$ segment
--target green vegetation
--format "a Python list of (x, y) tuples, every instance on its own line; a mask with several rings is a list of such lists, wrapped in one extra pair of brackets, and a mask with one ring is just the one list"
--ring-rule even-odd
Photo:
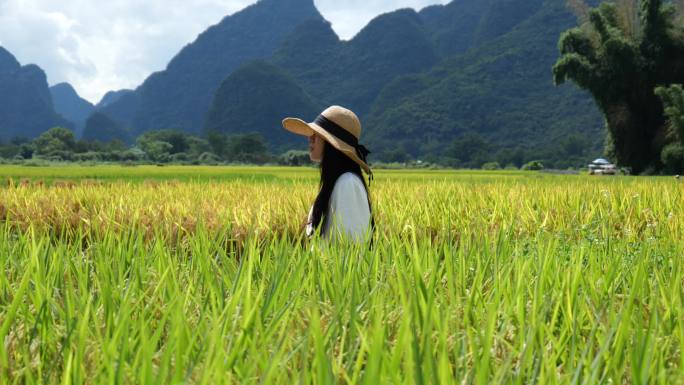
[(543, 170), (544, 168), (543, 163), (540, 162), (542, 161), (531, 161), (527, 163), (522, 167), (523, 170), (534, 171)]
[[(462, 0), (417, 11), (404, 9), (378, 16), (349, 41), (341, 41), (310, 0), (290, 0), (286, 2), (264, 1), (225, 19), (180, 52), (165, 71), (154, 75), (138, 90), (101, 109), (133, 137), (145, 131), (172, 128), (195, 135), (207, 135), (214, 130), (228, 135), (261, 133), (270, 152), (280, 154), (297, 147), (297, 139), (283, 131), (279, 124), (283, 117), (295, 115), (311, 121), (325, 106), (339, 103), (359, 113), (373, 162), (406, 163), (420, 160), (444, 166), (478, 168), (488, 161), (517, 167), (539, 158), (550, 168), (580, 167), (604, 152), (601, 116), (588, 95), (571, 86), (555, 89), (548, 69), (557, 59), (557, 35), (577, 22), (562, 0)], [(482, 148), (472, 149), (485, 157), (452, 152), (459, 142), (475, 134), (483, 140)], [(283, 15), (283, 6), (292, 14), (285, 26), (271, 21), (272, 14)], [(112, 124), (92, 125), (91, 132), (108, 132)], [(571, 135), (580, 146), (564, 143)], [(90, 137), (105, 141), (118, 136)]]
[[(209, 127), (232, 133), (262, 132), (270, 148), (285, 151), (292, 142), (275, 123), (292, 112), (273, 113), (281, 103), (294, 104), (291, 110), (310, 110), (310, 97), (321, 105), (340, 104), (351, 108), (360, 115), (364, 128), (364, 140), (372, 151), (371, 158), (375, 162), (404, 163), (421, 160), (447, 167), (479, 168), (488, 161), (518, 167), (540, 158), (550, 168), (582, 167), (602, 153), (603, 134), (599, 114), (588, 96), (570, 86), (559, 89), (553, 86), (548, 69), (557, 58), (557, 35), (575, 23), (575, 18), (560, 0), (538, 1), (469, 1), (431, 7), (418, 12), (406, 9), (379, 16), (348, 42), (341, 42), (328, 23), (322, 20), (310, 20), (297, 26), (268, 61), (247, 64), (226, 79), (215, 97)], [(299, 116), (312, 121), (319, 111), (312, 111)], [(274, 83), (274, 92), (264, 92), (264, 84)], [(282, 96), (282, 89), (289, 89), (290, 97)]]
[[(207, 140), (172, 129), (149, 131), (138, 137), (134, 146), (130, 147), (120, 140), (114, 139), (104, 143), (98, 140), (81, 139), (77, 141), (72, 130), (60, 127), (56, 127), (47, 131), (34, 140), (16, 139), (5, 145), (0, 144), (0, 162), (3, 159), (23, 164), (41, 164), (25, 160), (34, 160), (38, 162), (85, 162), (89, 163), (122, 162), (131, 164), (146, 163), (202, 164), (231, 163), (256, 164), (277, 163), (285, 165), (309, 165), (308, 152), (291, 150), (281, 155), (273, 155), (266, 146), (264, 139), (260, 134), (242, 134), (228, 135), (218, 132), (211, 132)], [(303, 148), (305, 142), (300, 139)]]
[(51, 99), (54, 105), (54, 110), (68, 120), (74, 123), (75, 132), (77, 137), (81, 137), (88, 118), (95, 111), (95, 105), (80, 97), (72, 86), (68, 83), (60, 83), (49, 88)]
[[(637, 173), (682, 172), (682, 146), (668, 133), (663, 94), (654, 94), (655, 87), (684, 83), (684, 26), (681, 2), (626, 0), (607, 2), (572, 0), (460, 0), (415, 11), (403, 9), (378, 16), (349, 41), (341, 41), (310, 0), (264, 0), (222, 20), (183, 49), (162, 72), (153, 74), (138, 89), (110, 95), (87, 120), (82, 139), (107, 143), (115, 139), (133, 147), (120, 154), (92, 149), (80, 159), (202, 163), (238, 162), (261, 163), (286, 162), (284, 153), (299, 148), (298, 139), (280, 128), (281, 118), (294, 115), (311, 121), (326, 105), (341, 104), (359, 113), (364, 127), (363, 141), (372, 151), (370, 161), (391, 164), (429, 163), (442, 166), (476, 169), (495, 161), (502, 167), (520, 167), (536, 159), (552, 169), (579, 168), (602, 154)], [(145, 132), (176, 130), (191, 136), (197, 150), (177, 151), (159, 140), (138, 142)], [(214, 144), (209, 137), (217, 133), (230, 136), (233, 141), (264, 145), (266, 150), (236, 151)], [(4, 142), (27, 142), (16, 136), (16, 126), (2, 132)], [(7, 144), (0, 152), (28, 155), (28, 148)], [(8, 53), (0, 69), (19, 66)], [(559, 84), (572, 80), (587, 93), (570, 84), (555, 88), (553, 78)], [(610, 132), (607, 139), (601, 112)], [(288, 23), (273, 22), (276, 15)], [(79, 98), (69, 92), (71, 103)]]
[(310, 21), (303, 23), (291, 33), (278, 51), (272, 56), (271, 61), (292, 75), (305, 91), (327, 106), (331, 104), (342, 105), (353, 110), (362, 118), (369, 112), (373, 102), (386, 84), (399, 76), (418, 72), (429, 69), (438, 59), (431, 41), (425, 30), (422, 18), (415, 10), (403, 9), (381, 15), (374, 19), (348, 42), (340, 41), (329, 23), (323, 20)]
[(237, 180), (275, 182), (281, 178), (290, 179), (315, 179), (318, 175), (314, 168), (265, 167), (197, 166), (185, 166), (171, 165), (163, 167), (152, 165), (129, 166), (109, 165), (83, 166), (65, 165), (42, 167), (28, 167), (16, 165), (4, 165), (0, 167), (3, 184), (11, 179), (11, 184), (17, 186), (23, 183), (36, 184), (52, 184), (61, 182), (108, 183), (124, 180), (131, 183), (166, 182), (174, 183), (183, 182), (207, 183), (212, 182), (231, 182)]
[(130, 142), (131, 140), (129, 132), (112, 119), (103, 113), (96, 111), (87, 118), (81, 139), (87, 140), (105, 142), (117, 139), (124, 142)]
[(621, 165), (631, 167), (634, 173), (661, 171), (665, 165), (671, 171), (684, 172), (684, 163), (682, 159), (681, 142), (666, 137), (666, 119), (661, 101), (653, 91), (659, 86), (684, 83), (684, 26), (678, 13), (683, 10), (668, 2), (660, 0), (631, 0), (603, 3), (598, 7), (587, 11), (582, 20), (582, 25), (566, 32), (560, 37), (559, 45), (562, 56), (553, 68), (556, 84), (571, 80), (590, 92), (605, 117), (609, 135), (607, 142), (608, 151)]
[(301, 117), (312, 121), (326, 106), (317, 102), (300, 87), (289, 74), (266, 62), (257, 61), (244, 66), (232, 74), (222, 83), (215, 96), (206, 120), (205, 131), (211, 134), (217, 132), (229, 135), (258, 134), (263, 138), (268, 138), (269, 147), (273, 152), (280, 153), (295, 148), (303, 143), (301, 138), (282, 129), (281, 122), (285, 117)]
[(667, 138), (670, 143), (665, 146), (661, 153), (661, 160), (666, 168), (666, 171), (673, 173), (684, 171), (684, 91), (681, 85), (673, 85), (667, 88), (665, 87), (658, 87), (655, 92), (661, 99), (663, 103), (665, 116), (668, 118)]
[[(186, 134), (179, 130), (171, 129), (148, 131), (137, 138), (135, 145), (128, 147), (122, 140), (114, 139), (105, 143), (98, 140), (76, 139), (72, 130), (56, 126), (32, 141), (18, 138), (7, 144), (0, 144), (0, 162), (32, 166), (47, 166), (53, 163), (79, 163), (91, 165), (106, 163), (122, 163), (126, 165), (153, 164), (213, 165), (222, 164), (303, 166), (313, 166), (307, 151), (293, 149), (277, 155), (269, 149), (263, 136), (257, 133), (227, 135), (219, 131), (210, 131), (207, 139)], [(388, 161), (372, 161), (373, 167), (387, 169), (478, 168), (488, 169), (495, 165), (500, 168), (502, 164), (511, 170), (520, 168), (525, 155), (521, 149), (509, 152), (498, 152), (496, 158), (500, 161), (488, 162), (492, 155), (487, 153), (489, 146), (478, 135), (472, 135), (460, 140), (455, 141), (450, 150), (454, 157), (441, 158), (442, 164), (431, 161), (414, 160), (402, 147), (381, 154), (380, 158)], [(288, 134), (301, 143), (302, 148), (306, 142), (300, 137)], [(572, 143), (572, 136), (566, 139)]]
[[(332, 383), (480, 384), (499, 383), (590, 383), (681, 384), (684, 311), (681, 283), (684, 279), (683, 185), (672, 178), (599, 178), (514, 172), (379, 171), (371, 187), (378, 229), (372, 250), (337, 244), (329, 247), (302, 239), (301, 220), (315, 194), (317, 173), (312, 169), (278, 168), (159, 167), (1, 168), (0, 178), (13, 177), (12, 185), (0, 187), (0, 370), (0, 384), (115, 383), (133, 384)], [(40, 182), (48, 174), (72, 180)], [(15, 184), (14, 176), (35, 178)]]
[[(540, 2), (531, 1), (517, 7), (505, 8), (511, 18), (520, 21), (505, 32), (500, 24), (491, 34), (478, 28), (479, 37), (466, 52), (444, 58), (429, 70), (422, 73), (397, 77), (381, 91), (366, 119), (370, 148), (380, 152), (391, 151), (398, 145), (405, 149), (411, 157), (441, 164), (478, 168), (485, 162), (496, 161), (503, 165), (514, 164), (518, 167), (532, 160), (541, 159), (550, 168), (579, 167), (601, 154), (603, 137), (600, 115), (589, 97), (573, 87), (554, 88), (548, 69), (557, 59), (556, 44), (558, 35), (576, 21), (562, 1), (549, 1)], [(459, 12), (459, 6), (487, 8), (499, 6), (502, 2), (478, 5), (471, 2), (454, 2), (442, 8), (442, 12)], [(475, 136), (479, 145), (462, 153), (453, 151)], [(579, 137), (583, 146), (568, 146), (563, 142), (570, 136)], [(479, 17), (497, 19), (498, 11), (491, 10)], [(482, 22), (478, 25), (494, 27), (496, 23)], [(437, 14), (438, 8), (425, 14)]]
[[(137, 158), (165, 160), (175, 154), (158, 143), (151, 148), (152, 156), (140, 152), (135, 140), (146, 132), (172, 129), (206, 139), (212, 131), (231, 136), (261, 134), (269, 153), (282, 154), (299, 147), (297, 138), (283, 131), (279, 123), (284, 117), (295, 115), (311, 121), (326, 106), (338, 103), (358, 113), (364, 126), (364, 142), (372, 150), (371, 161), (404, 164), (421, 161), (451, 167), (481, 168), (484, 163), (497, 162), (502, 166), (518, 167), (537, 158), (550, 168), (581, 167), (602, 154), (603, 131), (601, 117), (589, 96), (573, 86), (555, 88), (548, 70), (557, 59), (557, 35), (577, 22), (563, 0), (460, 0), (419, 10), (403, 9), (377, 16), (351, 40), (342, 41), (318, 12), (312, 0), (263, 0), (220, 21), (179, 52), (164, 70), (152, 75), (136, 90), (109, 95), (86, 121), (81, 139), (106, 143), (116, 139), (135, 147), (122, 158), (133, 161)], [(251, 155), (226, 155), (214, 150), (193, 155), (182, 153), (174, 161), (210, 163), (255, 158)], [(80, 120), (67, 105), (78, 104), (78, 97), (70, 92), (66, 100), (54, 100), (59, 111)], [(479, 137), (481, 146), (467, 150), (471, 153), (453, 152), (473, 136)], [(39, 132), (26, 136), (29, 141), (54, 124), (41, 126)], [(3, 141), (12, 141), (17, 134), (13, 130)], [(262, 162), (265, 158), (259, 155), (254, 162)], [(99, 158), (115, 159), (107, 154)]]
[(189, 135), (202, 133), (213, 98), (222, 81), (241, 66), (255, 60), (268, 57), (276, 51), (283, 40), (298, 24), (311, 19), (323, 19), (311, 0), (262, 0), (226, 17), (200, 34), (195, 41), (191, 42), (178, 52), (164, 70), (150, 75), (135, 91), (125, 94), (111, 104), (102, 107), (101, 111), (117, 122), (122, 127), (129, 128), (134, 137), (146, 131), (167, 128), (180, 128)]

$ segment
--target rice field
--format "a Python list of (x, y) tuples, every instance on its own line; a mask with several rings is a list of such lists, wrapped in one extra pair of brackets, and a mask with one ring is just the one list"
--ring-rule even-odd
[(1, 166), (0, 182), (0, 384), (533, 384), (684, 384), (684, 183), (671, 178), (565, 176), (526, 172), (378, 171), (371, 187), (377, 230), (372, 250), (341, 244), (327, 246), (302, 236), (303, 221), (316, 192), (317, 170), (304, 168), (156, 167), (63, 167), (41, 168)]

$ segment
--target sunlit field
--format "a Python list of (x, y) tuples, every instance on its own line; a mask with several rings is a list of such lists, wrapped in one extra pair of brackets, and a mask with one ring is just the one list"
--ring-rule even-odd
[(236, 383), (441, 384), (533, 383), (548, 384), (684, 384), (684, 182), (671, 178), (565, 176), (530, 172), (378, 171), (370, 187), (377, 227), (372, 249), (343, 244), (328, 245), (302, 237), (303, 221), (317, 191), (317, 170), (310, 168), (149, 167), (63, 167), (41, 168), (3, 166), (0, 173), (0, 384), (232, 384)]

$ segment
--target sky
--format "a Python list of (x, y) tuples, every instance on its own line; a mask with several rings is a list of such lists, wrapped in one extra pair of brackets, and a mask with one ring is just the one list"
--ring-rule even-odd
[[(84, 0), (0, 0), (0, 45), (12, 53), (22, 65), (37, 64), (46, 72), (50, 86), (67, 80), (82, 97), (96, 104), (107, 91), (136, 87), (153, 72), (164, 69), (172, 57), (185, 45), (195, 40), (197, 35), (226, 16), (256, 2), (255, 0), (110, 0), (106, 1)], [(419, 9), (432, 4), (446, 4), (449, 0), (314, 0), (318, 9), (342, 39), (349, 40), (373, 18), (380, 14), (407, 7)]]

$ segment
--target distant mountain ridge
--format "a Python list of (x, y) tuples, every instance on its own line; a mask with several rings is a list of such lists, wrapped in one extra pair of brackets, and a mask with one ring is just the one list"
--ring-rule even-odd
[(95, 105), (80, 97), (72, 86), (69, 83), (63, 82), (50, 87), (51, 98), (56, 112), (75, 124), (75, 131), (76, 137), (80, 137), (85, 126), (85, 122), (95, 109)]
[(550, 75), (550, 69), (558, 55), (556, 47), (559, 34), (576, 23), (575, 17), (566, 8), (563, 0), (547, 0), (539, 3), (537, 8), (516, 8), (526, 13), (533, 11), (523, 22), (517, 24), (508, 32), (460, 55), (450, 56), (423, 74), (398, 78), (386, 88), (375, 103), (367, 121), (373, 128), (369, 140), (378, 146), (388, 148), (399, 145), (409, 149), (413, 155), (425, 154), (446, 149), (444, 144), (465, 133), (477, 133), (492, 142), (508, 147), (537, 148), (541, 154), (546, 150), (555, 151), (554, 145), (567, 134), (578, 133), (587, 139), (590, 151), (600, 152), (603, 145), (603, 130), (602, 119), (591, 98), (572, 85), (555, 88)]
[(32, 64), (21, 66), (14, 56), (4, 48), (0, 46), (0, 140), (5, 141), (16, 137), (33, 138), (50, 128), (56, 126), (61, 126), (73, 128), (73, 123), (56, 113), (52, 101), (45, 73), (40, 67)]
[[(426, 70), (436, 63), (437, 57), (423, 27), (418, 13), (411, 9), (402, 9), (376, 17), (350, 41), (341, 41), (332, 29), (330, 23), (324, 20), (308, 20), (296, 27), (287, 37), (282, 45), (269, 60), (273, 65), (271, 69), (289, 74), (300, 85), (291, 89), (301, 88), (321, 107), (331, 104), (344, 105), (362, 116), (367, 113), (374, 100), (385, 84), (397, 76)], [(212, 111), (225, 111), (222, 117), (224, 122), (231, 120), (238, 121), (243, 112), (230, 106), (235, 98), (229, 83), (246, 83), (235, 78), (242, 76), (253, 76), (250, 72), (236, 72), (220, 86), (221, 93), (217, 93), (212, 105)], [(216, 121), (216, 114), (207, 116), (206, 127), (228, 133), (237, 133), (251, 129), (243, 125), (232, 126)], [(280, 130), (278, 119), (268, 126), (273, 130)], [(267, 128), (252, 126), (252, 131), (261, 132)], [(276, 147), (282, 143), (267, 135)], [(227, 114), (235, 115), (228, 119)], [(270, 105), (277, 101), (268, 101)], [(300, 100), (299, 96), (293, 100)]]
[(20, 69), (21, 65), (13, 55), (7, 50), (0, 46), (0, 73), (12, 73)]
[(132, 93), (123, 96), (115, 102), (103, 107), (102, 111), (136, 133), (151, 129), (166, 128), (180, 128), (193, 133), (201, 133), (214, 94), (223, 79), (248, 61), (268, 57), (281, 44), (284, 37), (298, 24), (309, 19), (323, 19), (311, 0), (261, 0), (256, 3), (224, 19), (200, 34), (194, 42), (184, 47), (170, 62), (165, 70), (152, 74)]
[[(359, 113), (364, 123), (364, 135), (377, 154), (399, 148), (416, 157), (445, 153), (453, 140), (471, 132), (480, 135), (500, 150), (524, 148), (542, 156), (559, 151), (555, 146), (568, 134), (579, 134), (585, 139), (587, 152), (601, 152), (603, 136), (602, 120), (590, 97), (572, 85), (556, 88), (552, 83), (550, 68), (558, 55), (556, 46), (559, 34), (576, 23), (576, 19), (566, 7), (564, 0), (462, 0), (443, 5), (427, 7), (419, 12), (403, 9), (378, 16), (349, 41), (340, 41), (327, 21), (311, 20), (296, 27), (269, 61), (291, 75), (304, 91), (323, 104), (341, 104)], [(230, 87), (225, 82), (214, 100), (212, 110), (233, 114), (230, 120), (239, 121), (244, 112), (231, 107)], [(263, 132), (264, 126), (222, 126), (209, 114), (206, 126), (229, 133)], [(250, 74), (236, 72), (229, 82), (245, 83), (234, 78)], [(274, 120), (269, 129), (280, 130), (278, 122)], [(265, 135), (274, 146), (279, 142), (270, 135)]]
[[(375, 18), (351, 40), (344, 42), (339, 40), (332, 30), (329, 23), (324, 21), (311, 21), (301, 25), (289, 36), (288, 41), (272, 58), (272, 62), (290, 73), (313, 95), (329, 104), (343, 104), (363, 116), (369, 109), (370, 105), (387, 82), (400, 75), (419, 72), (428, 69), (437, 62), (438, 58), (418, 13), (411, 9), (401, 9)], [(326, 36), (324, 40), (319, 36)]]
[(105, 107), (117, 101), (122, 97), (135, 91), (127, 89), (122, 89), (120, 90), (107, 92), (95, 106), (98, 109)]
[(535, 12), (542, 6), (544, 0), (456, 0), (444, 5), (435, 5), (426, 7), (419, 12), (426, 28), (431, 37), (440, 56), (444, 57), (464, 53), (470, 49), (481, 45), (508, 32)]
[(183, 48), (170, 62), (165, 70), (153, 74), (134, 90), (107, 93), (87, 122), (87, 137), (104, 141), (115, 138), (131, 142), (140, 134), (151, 129), (176, 128), (195, 135), (217, 130), (226, 134), (261, 133), (273, 151), (303, 147), (283, 132), (279, 122), (285, 115), (313, 119), (320, 109), (335, 103), (355, 110), (364, 124), (364, 142), (370, 144), (373, 158), (400, 148), (412, 157), (440, 156), (457, 157), (449, 147), (454, 140), (474, 134), (489, 143), (491, 151), (512, 151), (522, 148), (541, 157), (562, 153), (562, 142), (567, 135), (579, 135), (586, 153), (600, 153), (604, 136), (602, 119), (589, 95), (570, 85), (557, 88), (552, 85), (551, 66), (558, 56), (557, 43), (560, 33), (578, 23), (566, 6), (565, 0), (455, 0), (447, 4), (430, 6), (418, 11), (405, 8), (377, 16), (349, 41), (342, 41), (310, 0), (262, 0), (222, 20), (198, 36), (196, 40)]

